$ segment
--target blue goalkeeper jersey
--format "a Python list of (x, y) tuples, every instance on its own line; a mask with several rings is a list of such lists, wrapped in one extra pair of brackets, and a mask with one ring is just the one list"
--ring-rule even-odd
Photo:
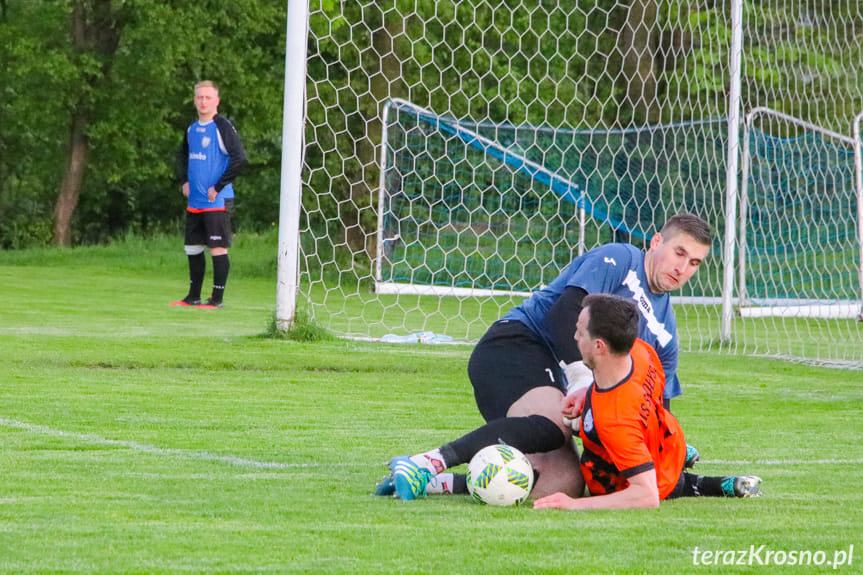
[[(198, 122), (193, 123), (189, 128), (187, 133), (188, 143), (188, 179), (190, 190), (188, 201), (189, 211), (209, 211), (225, 209), (224, 197), (233, 197), (233, 189), (232, 184), (228, 184), (217, 196), (214, 202), (209, 201), (207, 190), (215, 186), (227, 168), (230, 158), (220, 141), (217, 125), (213, 120), (205, 124)], [(226, 196), (225, 191), (231, 194)]]
[(678, 361), (678, 343), (676, 323), (669, 294), (654, 295), (649, 289), (644, 266), (644, 252), (629, 244), (615, 243), (598, 247), (573, 260), (549, 286), (537, 291), (522, 304), (511, 310), (504, 318), (522, 322), (543, 339), (551, 350), (555, 349), (547, 323), (548, 312), (567, 287), (581, 288), (588, 293), (604, 293), (618, 295), (634, 301), (640, 313), (639, 336), (656, 350), (666, 374), (665, 398), (670, 399), (682, 393), (676, 372)]

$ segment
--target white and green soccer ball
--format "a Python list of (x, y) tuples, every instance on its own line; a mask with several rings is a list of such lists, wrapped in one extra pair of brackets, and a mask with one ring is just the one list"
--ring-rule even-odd
[(528, 497), (533, 486), (534, 478), (533, 469), (529, 460), (522, 452), (513, 447), (501, 444), (485, 447), (475, 454), (468, 465), (467, 478), (468, 490), (474, 499), (480, 502), (497, 506), (507, 506), (518, 505)]

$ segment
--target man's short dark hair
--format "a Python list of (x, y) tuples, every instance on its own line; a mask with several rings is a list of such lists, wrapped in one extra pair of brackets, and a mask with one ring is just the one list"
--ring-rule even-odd
[(607, 294), (591, 294), (582, 299), (582, 308), (589, 308), (589, 319), (587, 327), (587, 331), (592, 338), (600, 338), (606, 341), (610, 349), (617, 354), (624, 354), (630, 351), (638, 334), (639, 322), (639, 315), (635, 303), (620, 296)]
[(680, 233), (684, 233), (692, 237), (697, 243), (708, 246), (712, 245), (712, 231), (710, 225), (704, 220), (695, 214), (687, 213), (682, 213), (671, 217), (666, 222), (660, 231), (663, 239), (668, 239)]

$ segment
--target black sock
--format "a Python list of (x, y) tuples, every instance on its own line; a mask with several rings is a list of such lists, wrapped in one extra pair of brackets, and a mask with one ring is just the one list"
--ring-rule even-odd
[(469, 493), (467, 487), (467, 481), (466, 474), (453, 474), (453, 481), (452, 494), (465, 494)]
[(230, 266), (228, 254), (221, 255), (212, 257), (214, 270), (213, 277), (213, 287), (212, 298), (213, 302), (218, 303), (222, 301)]
[(189, 292), (186, 299), (191, 301), (200, 300), (202, 286), (206, 270), (206, 255), (202, 252), (195, 255), (188, 255), (190, 282)]
[(525, 417), (508, 417), (492, 421), (452, 442), (444, 445), (440, 449), (447, 468), (467, 462), (482, 448), (499, 443), (503, 443), (516, 448), (525, 453), (535, 453), (552, 451), (564, 446), (566, 438), (562, 430), (552, 420), (540, 415), (533, 415)]
[(679, 496), (688, 497), (706, 496), (709, 497), (724, 497), (726, 494), (722, 487), (723, 482), (727, 477), (706, 476), (702, 476), (689, 473), (684, 473), (684, 484), (682, 494)]

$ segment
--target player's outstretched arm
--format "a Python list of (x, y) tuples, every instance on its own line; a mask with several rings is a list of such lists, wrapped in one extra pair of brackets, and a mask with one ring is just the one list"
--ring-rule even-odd
[(570, 510), (593, 509), (621, 509), (644, 508), (655, 508), (659, 506), (659, 496), (655, 470), (651, 469), (629, 478), (629, 486), (625, 489), (611, 494), (578, 498), (574, 499), (562, 493), (556, 493), (536, 500), (533, 505), (534, 509), (563, 509)]

